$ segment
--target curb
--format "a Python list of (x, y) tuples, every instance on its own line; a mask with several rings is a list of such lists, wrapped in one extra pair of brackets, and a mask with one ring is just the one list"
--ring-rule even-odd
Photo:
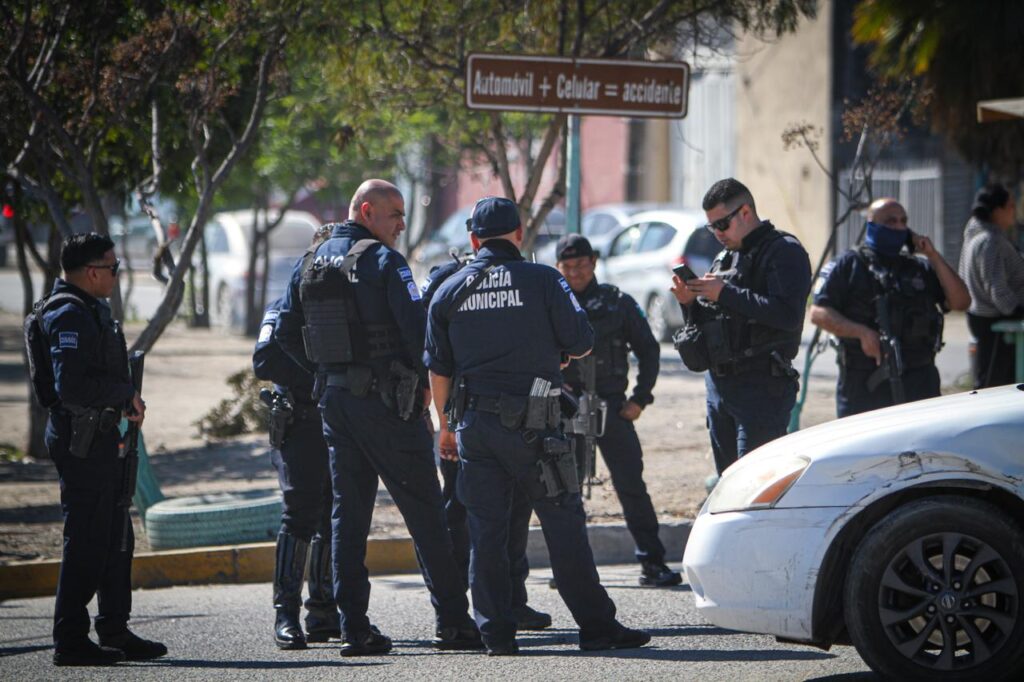
[[(241, 545), (144, 553), (135, 555), (132, 567), (133, 589), (147, 589), (184, 585), (229, 584), (271, 582), (275, 558), (275, 543), (254, 543)], [(60, 566), (60, 560), (43, 560), (0, 565), (0, 600), (54, 595)], [(367, 546), (366, 567), (372, 575), (419, 572), (414, 547), (410, 538), (369, 539)], [(596, 564), (629, 563), (635, 561), (633, 540), (624, 524), (595, 524), (588, 527), (588, 533)], [(667, 549), (666, 561), (679, 562), (692, 525), (691, 521), (660, 524), (660, 536)], [(541, 528), (535, 527), (530, 530), (527, 554), (531, 567), (549, 567), (550, 563)]]

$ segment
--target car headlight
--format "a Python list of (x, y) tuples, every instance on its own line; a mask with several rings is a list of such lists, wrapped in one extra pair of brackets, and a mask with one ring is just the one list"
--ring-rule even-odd
[(772, 508), (799, 478), (809, 465), (811, 460), (801, 456), (789, 455), (777, 457), (741, 459), (726, 471), (713, 490), (708, 500), (707, 509), (711, 514), (723, 512)]

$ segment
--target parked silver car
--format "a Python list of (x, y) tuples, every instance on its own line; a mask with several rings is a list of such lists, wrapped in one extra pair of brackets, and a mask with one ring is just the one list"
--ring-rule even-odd
[[(241, 210), (214, 214), (205, 227), (211, 303), (211, 318), (215, 325), (237, 331), (243, 330), (245, 322), (245, 287), (249, 274), (248, 268), (254, 218), (254, 210)], [(300, 211), (288, 211), (279, 225), (271, 231), (269, 241), (269, 267), (267, 285), (267, 303), (271, 302), (283, 294), (297, 260), (309, 246), (319, 222), (312, 214)], [(260, 278), (262, 271), (258, 269), (255, 276)]]
[(682, 313), (670, 292), (673, 266), (686, 262), (699, 276), (705, 273), (722, 247), (712, 233), (702, 226), (707, 222), (704, 213), (696, 210), (658, 210), (639, 213), (633, 216), (629, 225), (616, 234), (598, 263), (597, 276), (601, 281), (615, 285), (630, 295), (644, 308), (653, 333), (659, 341), (669, 340), (674, 330), (683, 325)]

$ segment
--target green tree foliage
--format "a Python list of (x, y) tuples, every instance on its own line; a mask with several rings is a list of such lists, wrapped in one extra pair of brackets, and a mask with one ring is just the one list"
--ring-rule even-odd
[[(707, 28), (724, 26), (759, 32), (793, 31), (801, 15), (814, 16), (815, 0), (628, 0), (616, 3), (605, 0), (534, 0), (444, 0), (428, 3), (410, 3), (397, 0), (356, 3), (344, 38), (335, 42), (329, 79), (347, 94), (352, 124), (363, 140), (362, 123), (368, 119), (386, 124), (389, 111), (397, 125), (423, 125), (434, 130), (453, 155), (466, 149), (485, 158), (508, 196), (518, 202), (529, 242), (549, 211), (564, 193), (564, 154), (559, 154), (559, 178), (552, 192), (538, 202), (537, 192), (545, 166), (563, 138), (565, 115), (549, 116), (471, 112), (465, 108), (465, 76), (468, 54), (475, 52), (617, 58), (641, 58), (661, 45), (670, 57), (679, 44), (703, 43), (714, 33)], [(525, 181), (516, 184), (509, 152), (515, 148)]]
[(921, 79), (930, 95), (929, 111), (933, 127), (943, 133), (969, 161), (1011, 178), (1019, 178), (1024, 167), (1024, 122), (976, 123), (976, 105), (979, 100), (1024, 96), (1024, 79), (1021, 75), (1021, 65), (1024, 61), (1024, 5), (1018, 0), (990, 0), (983, 2), (956, 0), (862, 0), (855, 9), (854, 40), (871, 46), (870, 63), (883, 78), (900, 79), (911, 77)]

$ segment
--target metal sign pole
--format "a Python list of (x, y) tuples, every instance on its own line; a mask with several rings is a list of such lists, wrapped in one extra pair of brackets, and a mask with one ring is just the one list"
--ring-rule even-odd
[(568, 120), (567, 181), (567, 200), (566, 233), (581, 233), (580, 215), (580, 117), (576, 115), (569, 115)]

